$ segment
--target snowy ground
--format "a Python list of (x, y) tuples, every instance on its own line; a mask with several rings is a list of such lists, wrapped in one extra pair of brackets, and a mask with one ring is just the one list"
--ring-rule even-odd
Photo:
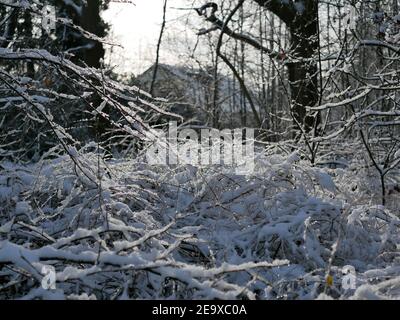
[[(0, 173), (0, 299), (24, 298), (67, 299), (131, 299), (152, 298), (203, 299), (207, 298), (236, 299), (244, 298), (259, 299), (347, 299), (400, 298), (399, 215), (399, 193), (391, 195), (388, 207), (380, 207), (374, 197), (380, 186), (372, 184), (368, 172), (357, 163), (349, 163), (343, 170), (312, 167), (296, 155), (258, 155), (254, 175), (238, 176), (230, 168), (181, 166), (174, 168), (150, 166), (142, 159), (102, 161), (96, 154), (82, 151), (74, 153), (73, 157), (48, 155), (36, 164), (23, 166), (2, 162)], [(54, 266), (56, 271), (56, 289), (47, 290), (42, 287), (44, 266)], [(352, 276), (356, 287), (347, 289), (342, 286)], [(346, 273), (344, 266), (354, 267), (355, 272)]]

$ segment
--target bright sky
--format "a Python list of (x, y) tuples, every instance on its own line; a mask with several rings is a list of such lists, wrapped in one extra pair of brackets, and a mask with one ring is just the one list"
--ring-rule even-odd
[[(116, 70), (120, 72), (132, 72), (136, 74), (142, 72), (154, 62), (155, 56), (156, 46), (161, 26), (163, 10), (163, 0), (134, 0), (135, 5), (127, 3), (110, 3), (109, 9), (103, 13), (103, 17), (111, 26), (110, 36), (114, 42), (123, 46), (123, 49), (114, 47), (112, 50), (107, 52), (106, 61), (118, 66)], [(181, 32), (186, 32), (181, 24), (185, 22), (188, 14), (192, 14), (192, 11), (181, 11), (172, 9), (178, 7), (191, 7), (191, 1), (187, 0), (169, 0), (167, 8), (167, 26), (176, 28), (178, 34), (181, 27)], [(161, 61), (173, 63), (174, 57), (169, 49), (169, 52), (162, 51)]]

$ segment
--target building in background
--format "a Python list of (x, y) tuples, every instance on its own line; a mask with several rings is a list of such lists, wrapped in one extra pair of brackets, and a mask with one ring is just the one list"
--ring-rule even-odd
[[(154, 96), (168, 99), (169, 103), (169, 110), (182, 116), (185, 121), (189, 121), (194, 124), (207, 125), (223, 128), (233, 128), (241, 126), (243, 96), (238, 85), (232, 78), (220, 74), (215, 81), (214, 71), (210, 68), (209, 70), (201, 70), (193, 68), (163, 64), (159, 64), (153, 90)], [(144, 90), (149, 90), (153, 77), (155, 64), (148, 69), (136, 78), (136, 84)], [(247, 125), (252, 125), (252, 119), (251, 114), (249, 111)], [(215, 93), (217, 96), (216, 101), (214, 97)]]

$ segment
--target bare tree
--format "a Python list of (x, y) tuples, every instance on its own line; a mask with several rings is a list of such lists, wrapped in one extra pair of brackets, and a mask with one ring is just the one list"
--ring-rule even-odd
[[(291, 105), (291, 110), (294, 122), (298, 126), (299, 130), (308, 133), (318, 125), (319, 121), (318, 113), (311, 113), (307, 112), (307, 107), (311, 107), (316, 105), (319, 97), (318, 82), (318, 65), (315, 57), (318, 52), (318, 1), (310, 0), (299, 2), (290, 1), (286, 2), (274, 0), (254, 0), (257, 4), (272, 12), (284, 22), (290, 33), (290, 47), (289, 51), (284, 53), (286, 59), (285, 63), (288, 69), (288, 77), (290, 85)], [(216, 16), (218, 5), (212, 2), (204, 5), (196, 11), (205, 17), (207, 21), (211, 22), (215, 26), (210, 31), (217, 29), (223, 30), (224, 33), (267, 53), (271, 58), (282, 57), (279, 53), (273, 52), (253, 37), (237, 32), (228, 27), (226, 21), (224, 22)], [(239, 1), (241, 7), (245, 1)]]
[(156, 55), (156, 59), (154, 67), (153, 77), (150, 85), (149, 92), (151, 94), (153, 94), (155, 81), (156, 81), (158, 68), (160, 55), (160, 50), (163, 36), (165, 28), (166, 22), (166, 16), (167, 4), (168, 0), (164, 0), (163, 11), (162, 25), (161, 26), (159, 37), (157, 44)]

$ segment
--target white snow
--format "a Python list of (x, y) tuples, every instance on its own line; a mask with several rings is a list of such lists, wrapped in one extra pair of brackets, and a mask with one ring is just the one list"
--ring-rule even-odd
[[(334, 275), (336, 289), (340, 296), (357, 299), (398, 297), (398, 250), (400, 221), (396, 215), (387, 208), (369, 204), (370, 200), (356, 204), (353, 197), (363, 200), (362, 176), (343, 169), (332, 170), (309, 166), (298, 154), (280, 155), (275, 151), (269, 155), (257, 155), (256, 171), (249, 176), (236, 175), (231, 168), (182, 166), (174, 169), (163, 166), (149, 166), (143, 157), (132, 160), (101, 162), (101, 171), (107, 166), (113, 178), (102, 177), (102, 205), (99, 201), (98, 188), (86, 183), (82, 172), (75, 173), (72, 158), (64, 156), (44, 158), (43, 162), (28, 166), (3, 163), (2, 167), (7, 169), (0, 172), (1, 207), (8, 208), (9, 216), (3, 216), (0, 221), (0, 263), (7, 263), (32, 276), (36, 281), (28, 291), (21, 291), (20, 297), (26, 299), (37, 297), (45, 298), (86, 299), (105, 298), (96, 295), (97, 282), (113, 279), (114, 286), (104, 292), (108, 298), (120, 291), (120, 298), (131, 298), (125, 286), (135, 286), (136, 298), (160, 298), (160, 291), (166, 292), (164, 298), (237, 299), (241, 294), (253, 299), (278, 299), (283, 295), (287, 298), (330, 299), (332, 293), (323, 294), (327, 268)], [(57, 290), (52, 293), (44, 292), (40, 287), (40, 268), (48, 263), (56, 268)], [(345, 264), (356, 267), (359, 286), (356, 291), (349, 292), (340, 287), (341, 269)], [(98, 156), (76, 149), (70, 151), (75, 159), (86, 166), (96, 168)], [(11, 176), (24, 182), (19, 188), (7, 187)], [(358, 195), (350, 193), (351, 185), (348, 181), (359, 184)], [(7, 269), (6, 274), (11, 280), (22, 276)], [(23, 214), (29, 217), (20, 222), (13, 217)], [(129, 278), (133, 271), (136, 276), (135, 281)], [(296, 283), (297, 290), (288, 289)], [(370, 279), (380, 278), (369, 285)]]

